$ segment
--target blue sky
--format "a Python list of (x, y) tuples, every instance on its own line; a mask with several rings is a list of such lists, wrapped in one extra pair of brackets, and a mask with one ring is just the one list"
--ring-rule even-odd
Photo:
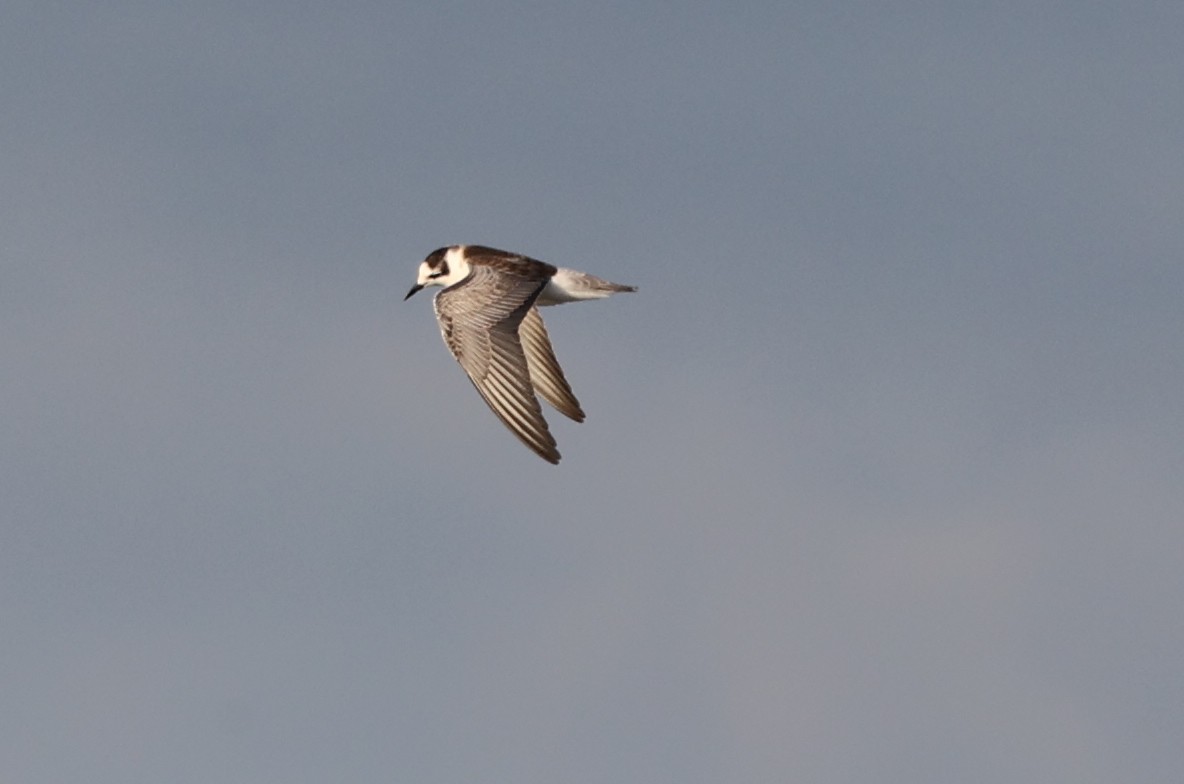
[[(7, 781), (823, 782), (1176, 781), (1184, 767), (1183, 622), (1184, 318), (1181, 8), (1171, 3), (797, 4), (528, 3), (160, 4), (11, 3), (0, 31), (0, 400), (0, 682), (0, 772)], [(556, 351), (589, 417), (581, 426), (550, 416), (565, 461), (553, 468), (520, 446), (487, 411), (442, 344), (426, 298), (400, 302), (426, 253), (456, 241), (494, 245), (639, 286), (638, 294), (546, 311)]]

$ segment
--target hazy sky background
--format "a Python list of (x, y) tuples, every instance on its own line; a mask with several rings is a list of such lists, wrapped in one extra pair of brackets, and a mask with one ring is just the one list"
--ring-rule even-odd
[[(25, 784), (164, 782), (900, 782), (1179, 782), (1184, 771), (1184, 7), (1179, 2), (949, 3), (62, 3), (8, 2), (0, 26), (0, 373), (0, 780)], [(589, 416), (581, 426), (550, 415), (565, 461), (553, 468), (522, 447), (488, 412), (442, 344), (427, 296), (400, 302), (427, 252), (456, 241), (495, 245), (641, 287), (638, 294), (546, 311), (556, 350)]]

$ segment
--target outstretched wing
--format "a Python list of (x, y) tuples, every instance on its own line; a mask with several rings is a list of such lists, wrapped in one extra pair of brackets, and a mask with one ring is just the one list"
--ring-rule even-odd
[(536, 392), (558, 411), (576, 422), (584, 421), (585, 415), (573, 393), (556, 359), (546, 330), (537, 308), (532, 306), (527, 312), (520, 325), (518, 331), (525, 353), (530, 379)]
[(519, 334), (519, 327), (547, 280), (547, 276), (536, 274), (528, 268), (511, 269), (474, 265), (469, 277), (437, 294), (434, 304), (444, 341), (494, 414), (528, 447), (545, 460), (557, 464), (560, 456), (533, 390), (529, 365)]

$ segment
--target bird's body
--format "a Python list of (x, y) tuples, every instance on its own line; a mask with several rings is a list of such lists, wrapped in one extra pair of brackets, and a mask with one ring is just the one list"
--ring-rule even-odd
[(535, 394), (540, 395), (554, 408), (579, 423), (585, 416), (557, 362), (537, 307), (611, 296), (616, 293), (634, 291), (635, 287), (612, 283), (589, 274), (555, 266), (528, 257), (482, 246), (457, 245), (433, 251), (419, 266), (417, 281), (405, 298), (428, 286), (444, 286), (433, 301), (444, 341), (492, 411), (527, 447), (552, 464), (561, 459)]

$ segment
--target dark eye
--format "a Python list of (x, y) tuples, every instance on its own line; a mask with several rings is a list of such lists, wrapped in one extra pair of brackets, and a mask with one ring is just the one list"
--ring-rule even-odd
[(433, 279), (438, 278), (447, 275), (449, 271), (448, 266), (446, 262), (441, 262), (440, 266), (438, 270), (429, 274), (428, 278)]

